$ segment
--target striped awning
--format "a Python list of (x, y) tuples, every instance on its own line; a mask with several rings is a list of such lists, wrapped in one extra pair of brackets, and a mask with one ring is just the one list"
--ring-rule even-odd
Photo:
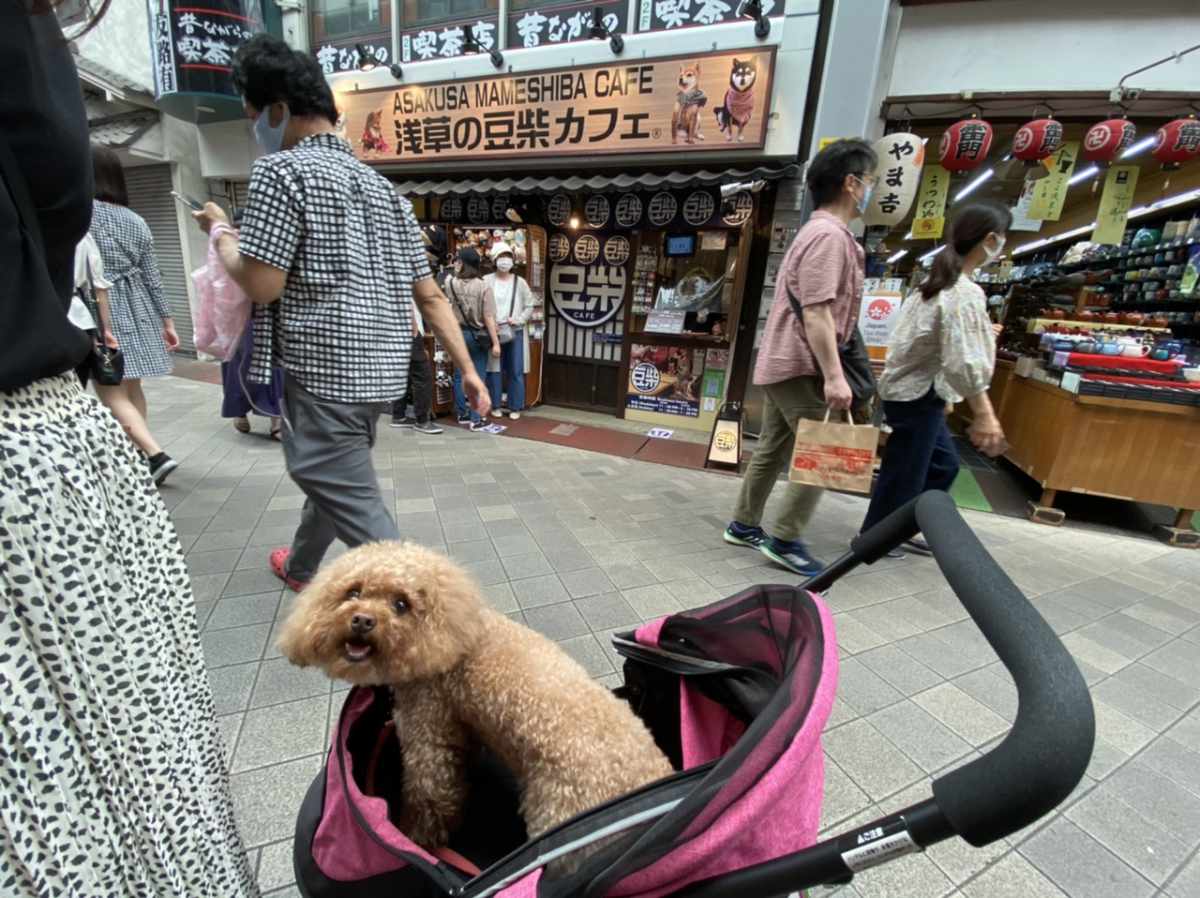
[(649, 173), (633, 174), (626, 173), (600, 174), (587, 177), (572, 176), (568, 177), (553, 176), (491, 179), (410, 180), (396, 183), (396, 190), (404, 196), (423, 196), (541, 194), (564, 192), (674, 188), (736, 184), (746, 185), (765, 181), (799, 177), (800, 167), (789, 164), (780, 166), (712, 171)]

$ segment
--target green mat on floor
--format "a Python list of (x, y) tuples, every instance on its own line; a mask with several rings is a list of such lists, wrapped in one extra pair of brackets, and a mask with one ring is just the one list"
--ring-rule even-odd
[(985, 512), (993, 512), (993, 507), (986, 497), (979, 483), (969, 468), (962, 467), (952, 486), (950, 492), (958, 507)]

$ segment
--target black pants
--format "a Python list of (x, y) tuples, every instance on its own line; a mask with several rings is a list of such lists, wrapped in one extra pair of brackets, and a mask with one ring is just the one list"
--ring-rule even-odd
[(409, 403), (414, 405), (414, 416), (418, 423), (424, 423), (432, 419), (431, 411), (432, 407), (433, 377), (432, 366), (425, 350), (424, 338), (417, 334), (413, 340), (411, 351), (406, 393), (404, 397), (393, 404), (392, 413), (394, 417), (404, 417)]
[(945, 403), (932, 389), (919, 400), (904, 402), (883, 401), (884, 417), (892, 431), (888, 439), (880, 471), (861, 530), (865, 531), (913, 498), (930, 489), (949, 491), (959, 471), (959, 457), (946, 422)]

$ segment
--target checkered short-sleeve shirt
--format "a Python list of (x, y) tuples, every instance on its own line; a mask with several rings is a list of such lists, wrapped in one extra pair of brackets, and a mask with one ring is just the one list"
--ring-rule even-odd
[(240, 234), (241, 254), (287, 272), (285, 288), (279, 302), (255, 309), (255, 342), (250, 379), (267, 384), (273, 366), (283, 366), (308, 392), (328, 401), (351, 403), (389, 402), (404, 395), (412, 336), (413, 283), (431, 276), (419, 229), (411, 204), (397, 194), (387, 180), (354, 157), (349, 145), (331, 133), (302, 139), (294, 148), (258, 159), (254, 164)]

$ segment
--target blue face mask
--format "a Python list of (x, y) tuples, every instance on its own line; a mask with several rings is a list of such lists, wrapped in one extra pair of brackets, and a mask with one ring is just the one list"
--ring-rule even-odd
[(253, 132), (255, 140), (265, 155), (281, 151), (286, 129), (290, 119), (290, 113), (286, 105), (279, 125), (274, 127), (270, 126), (270, 107), (262, 110), (255, 120), (253, 126)]

